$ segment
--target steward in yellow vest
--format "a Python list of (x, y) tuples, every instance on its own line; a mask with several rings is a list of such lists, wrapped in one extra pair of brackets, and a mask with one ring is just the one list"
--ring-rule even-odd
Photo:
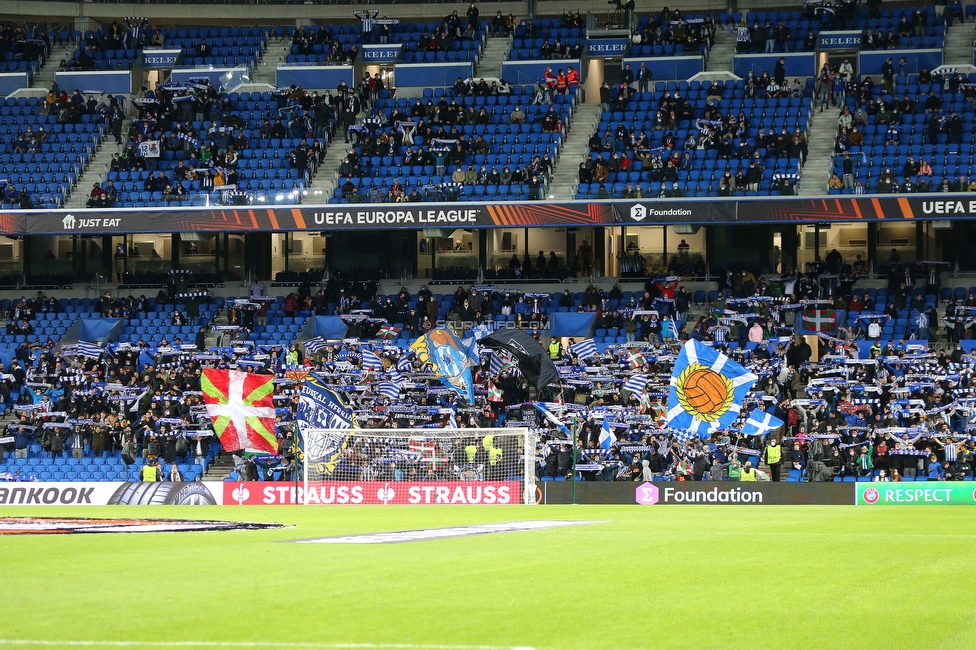
[(757, 480), (756, 470), (751, 466), (751, 461), (747, 461), (741, 469), (740, 481), (745, 482), (756, 482)]
[(558, 339), (552, 338), (549, 344), (549, 355), (551, 360), (556, 360), (560, 358), (560, 353), (561, 345)]

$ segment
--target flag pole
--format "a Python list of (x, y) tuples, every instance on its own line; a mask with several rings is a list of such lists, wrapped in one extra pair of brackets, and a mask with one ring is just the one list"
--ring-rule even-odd
[(577, 444), (579, 432), (583, 429), (583, 425), (578, 422), (576, 430), (573, 432), (572, 449), (572, 505), (578, 505), (577, 500), (577, 488), (576, 484), (577, 480), (577, 473), (576, 469), (577, 463)]
[[(293, 473), (293, 478), (295, 485), (295, 505), (299, 505), (299, 489), (300, 485), (304, 484), (304, 476), (305, 454), (304, 449), (300, 448), (297, 436), (292, 436), (295, 438), (294, 443), (293, 456), (294, 460)], [(301, 458), (302, 462), (301, 476), (300, 477), (298, 459)]]
[(577, 488), (576, 484), (577, 476), (576, 472), (577, 456), (577, 437), (574, 433), (572, 451), (573, 457), (572, 496), (572, 505), (577, 505)]

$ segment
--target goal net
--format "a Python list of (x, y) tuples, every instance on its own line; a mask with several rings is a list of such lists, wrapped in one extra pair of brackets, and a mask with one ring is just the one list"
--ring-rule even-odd
[(299, 504), (497, 504), (536, 503), (535, 469), (536, 436), (525, 428), (436, 429), (333, 429), (305, 429), (300, 444)]

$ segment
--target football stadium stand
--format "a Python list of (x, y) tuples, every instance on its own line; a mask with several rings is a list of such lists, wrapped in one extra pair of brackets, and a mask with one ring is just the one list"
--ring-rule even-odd
[[(757, 467), (773, 481), (973, 480), (971, 369), (976, 365), (976, 287), (971, 284), (974, 203), (961, 197), (976, 190), (973, 133), (976, 112), (975, 5), (883, 7), (817, 0), (774, 9), (770, 0), (744, 12), (595, 10), (558, 16), (538, 2), (534, 14), (483, 16), (477, 6), (436, 19), (430, 8), (396, 4), (348, 15), (321, 4), (329, 18), (307, 20), (280, 3), (282, 18), (251, 25), (235, 17), (186, 19), (133, 17), (40, 22), (0, 12), (0, 280), (1, 481), (138, 481), (148, 463), (184, 480), (295, 479), (287, 433), (295, 428), (298, 384), (316, 371), (369, 426), (519, 426), (540, 434), (535, 471), (540, 481), (751, 480)], [(701, 436), (668, 427), (668, 388), (680, 345), (693, 339), (729, 355), (758, 378), (730, 427)], [(281, 456), (232, 466), (210, 426), (199, 378), (204, 367), (272, 374)], [(475, 341), (513, 329), (557, 366), (558, 381), (531, 387), (534, 366), (484, 345), (473, 367), (474, 403), (466, 403), (410, 351), (416, 338), (448, 323)], [(420, 474), (450, 480), (453, 470), (409, 455), (399, 475), (380, 446), (350, 449), (345, 462), (368, 478)], [(571, 412), (583, 414), (576, 439), (565, 427)], [(783, 442), (781, 454), (766, 447), (771, 431)]]

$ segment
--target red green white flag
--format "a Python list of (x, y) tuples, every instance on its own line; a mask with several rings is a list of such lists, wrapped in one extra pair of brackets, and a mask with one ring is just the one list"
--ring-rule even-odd
[(642, 351), (638, 347), (633, 349), (629, 350), (627, 357), (628, 365), (632, 368), (636, 368), (644, 365), (645, 359)]
[(808, 309), (801, 312), (801, 326), (803, 330), (818, 332), (828, 332), (832, 333), (837, 331), (837, 310), (828, 310)]
[(229, 452), (242, 450), (260, 452), (276, 453), (278, 449), (275, 422), (275, 410), (273, 402), (274, 375), (268, 375), (210, 368), (205, 368), (202, 373), (201, 384), (204, 400), (215, 431), (224, 449)]
[(489, 380), (487, 389), (488, 393), (487, 399), (488, 401), (497, 402), (503, 401), (503, 393), (494, 383)]
[(377, 334), (377, 338), (385, 339), (389, 340), (394, 338), (400, 334), (400, 328), (393, 325), (388, 324), (384, 324), (380, 326)]

